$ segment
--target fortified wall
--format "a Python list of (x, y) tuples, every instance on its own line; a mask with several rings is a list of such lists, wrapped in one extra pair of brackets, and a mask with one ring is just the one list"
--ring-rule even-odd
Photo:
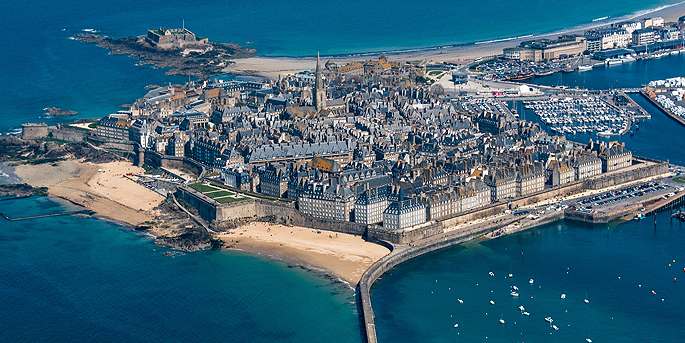
[(189, 158), (172, 156), (168, 155), (163, 155), (151, 150), (146, 150), (144, 151), (139, 151), (139, 155), (138, 160), (142, 158), (145, 164), (154, 167), (166, 168), (185, 169), (190, 171), (199, 176), (205, 168), (202, 165)]
[[(259, 199), (252, 199), (226, 204), (221, 204), (192, 190), (179, 189), (179, 197), (198, 209), (203, 219), (210, 221), (214, 220), (221, 221), (240, 218), (260, 218), (272, 216), (277, 220), (293, 225), (365, 236), (369, 241), (385, 241), (395, 244), (406, 244), (430, 237), (438, 235), (458, 225), (501, 214), (506, 210), (534, 204), (546, 200), (564, 197), (586, 191), (618, 186), (662, 175), (668, 172), (668, 164), (663, 161), (628, 171), (599, 176), (592, 179), (577, 181), (566, 185), (548, 189), (524, 198), (515, 199), (505, 203), (498, 203), (454, 217), (417, 226), (411, 230), (403, 230), (389, 231), (378, 225), (365, 225), (357, 223), (316, 218), (304, 214), (297, 210), (293, 203)], [(585, 214), (581, 212), (573, 212), (568, 218), (594, 223), (605, 223), (614, 218), (635, 211), (640, 205), (634, 205), (621, 211), (607, 214)], [(162, 156), (158, 154), (146, 152), (146, 162), (153, 165), (176, 163), (184, 163), (182, 158)]]
[(83, 142), (88, 135), (90, 131), (83, 129), (65, 126), (58, 124), (55, 126), (49, 126), (44, 123), (27, 123), (22, 125), (22, 139), (39, 139), (49, 137), (60, 140), (71, 142)]

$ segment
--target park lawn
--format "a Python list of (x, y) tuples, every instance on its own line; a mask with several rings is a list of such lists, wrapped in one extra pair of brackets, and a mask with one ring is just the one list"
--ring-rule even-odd
[(249, 198), (243, 197), (236, 198), (232, 197), (225, 197), (216, 199), (214, 199), (218, 202), (223, 204), (227, 203), (236, 202), (244, 200), (246, 200)]
[(205, 185), (201, 183), (197, 183), (193, 184), (190, 184), (189, 187), (190, 187), (200, 192), (206, 193), (204, 192), (207, 192), (215, 191), (220, 190), (214, 187)]
[(685, 183), (685, 177), (675, 177), (677, 178), (673, 178), (673, 181), (680, 183)]
[(207, 192), (204, 194), (214, 199), (217, 198), (222, 197), (229, 196), (233, 195), (233, 193), (226, 191), (215, 191), (211, 192)]

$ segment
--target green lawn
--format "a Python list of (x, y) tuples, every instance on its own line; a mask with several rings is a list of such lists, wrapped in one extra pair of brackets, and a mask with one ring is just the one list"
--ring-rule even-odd
[(236, 202), (244, 200), (246, 200), (249, 198), (241, 197), (237, 198), (231, 197), (223, 197), (225, 198), (214, 199), (218, 202), (223, 204), (227, 203)]
[(205, 185), (201, 183), (194, 183), (196, 184), (191, 184), (188, 186), (200, 192), (207, 192), (215, 191), (220, 190), (214, 187)]
[(685, 183), (685, 177), (675, 177), (677, 178), (673, 178), (673, 181), (680, 183)]
[(205, 192), (205, 196), (206, 195), (212, 198), (217, 198), (222, 197), (229, 196), (233, 195), (233, 193), (226, 191), (216, 191), (214, 192)]

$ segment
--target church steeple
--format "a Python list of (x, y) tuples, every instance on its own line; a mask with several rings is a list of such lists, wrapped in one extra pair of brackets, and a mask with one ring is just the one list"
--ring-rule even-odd
[(319, 112), (326, 107), (326, 90), (323, 81), (320, 68), (320, 57), (317, 51), (317, 57), (315, 84), (313, 92), (314, 97), (313, 98), (314, 106)]

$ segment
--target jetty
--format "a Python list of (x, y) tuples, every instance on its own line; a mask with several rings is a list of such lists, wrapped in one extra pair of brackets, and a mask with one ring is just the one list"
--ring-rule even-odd
[(25, 220), (42, 218), (60, 216), (71, 215), (82, 214), (89, 215), (93, 215), (95, 212), (91, 210), (81, 210), (77, 211), (72, 211), (60, 213), (57, 213), (41, 215), (30, 216), (18, 218), (11, 218), (5, 214), (0, 212), (0, 216), (9, 221), (18, 221)]

